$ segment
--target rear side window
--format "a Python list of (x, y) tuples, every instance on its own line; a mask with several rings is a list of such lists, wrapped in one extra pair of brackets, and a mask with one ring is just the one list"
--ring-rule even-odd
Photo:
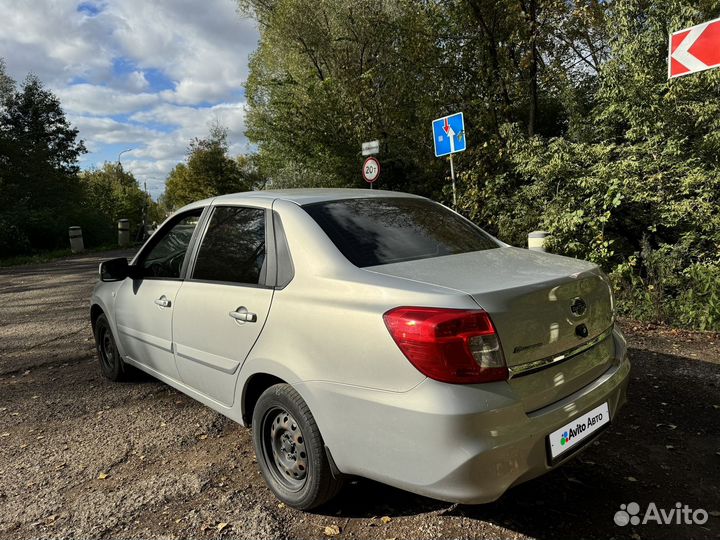
[(348, 260), (359, 267), (366, 267), (490, 249), (500, 247), (493, 239), (476, 226), (440, 205), (426, 199), (404, 198), (368, 198), (341, 200), (310, 204), (303, 207), (313, 218)]
[(265, 211), (261, 209), (236, 207), (218, 207), (214, 210), (198, 253), (193, 274), (193, 279), (244, 284), (259, 284), (265, 264), (266, 253), (265, 248)]

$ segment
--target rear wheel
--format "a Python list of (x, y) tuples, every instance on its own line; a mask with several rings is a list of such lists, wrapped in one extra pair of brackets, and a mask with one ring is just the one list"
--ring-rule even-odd
[(132, 368), (125, 363), (120, 356), (117, 346), (108, 321), (105, 315), (101, 314), (96, 320), (94, 330), (97, 355), (102, 374), (107, 378), (113, 381), (121, 381), (128, 380), (132, 374)]
[(333, 475), (324, 447), (323, 441), (314, 419), (307, 405), (297, 392), (289, 384), (278, 384), (271, 387), (261, 395), (255, 407), (252, 420), (253, 440), (259, 465), (268, 486), (279, 499), (290, 506), (304, 510), (320, 506), (338, 493), (343, 481)]

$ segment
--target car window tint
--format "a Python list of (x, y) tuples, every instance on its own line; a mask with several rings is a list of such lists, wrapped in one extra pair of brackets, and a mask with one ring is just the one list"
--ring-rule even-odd
[(194, 279), (249, 284), (259, 284), (265, 260), (265, 211), (261, 209), (234, 207), (217, 207), (213, 213), (199, 251), (193, 275)]
[(179, 278), (181, 270), (192, 235), (198, 223), (202, 210), (201, 208), (182, 217), (164, 234), (159, 239), (143, 259), (140, 265), (143, 271), (143, 276), (161, 278)]
[(348, 260), (359, 267), (365, 267), (489, 249), (500, 247), (498, 243), (478, 227), (441, 205), (425, 199), (407, 198), (365, 198), (330, 201), (303, 206)]

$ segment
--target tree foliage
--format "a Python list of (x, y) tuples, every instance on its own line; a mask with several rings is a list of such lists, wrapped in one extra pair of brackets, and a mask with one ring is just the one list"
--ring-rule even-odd
[(20, 87), (5, 73), (5, 63), (0, 59), (0, 257), (38, 252), (68, 246), (68, 227), (78, 225), (83, 229), (85, 244), (90, 246), (117, 242), (117, 218), (128, 218), (135, 229), (141, 225), (143, 208), (153, 208), (150, 200), (140, 189), (135, 178), (118, 165), (106, 164), (100, 169), (79, 173), (78, 159), (86, 150), (82, 141), (78, 140), (78, 131), (67, 121), (58, 98), (43, 86), (37, 77), (28, 76)]
[(588, 106), (581, 89), (592, 86), (592, 74), (605, 55), (602, 21), (604, 7), (593, 0), (570, 2), (551, 0), (416, 2), (411, 0), (375, 1), (240, 0), (241, 9), (257, 17), (262, 29), (259, 47), (251, 60), (247, 89), (248, 105), (248, 137), (259, 146), (259, 160), (275, 185), (326, 185), (361, 186), (359, 144), (376, 138), (381, 140), (383, 171), (379, 186), (443, 197), (443, 181), (448, 173), (447, 163), (433, 158), (430, 120), (461, 108), (465, 113), (467, 136), (471, 144), (498, 142), (504, 123), (519, 123), (527, 132), (557, 135), (567, 131), (568, 123), (584, 114)]
[(165, 191), (162, 198), (164, 204), (172, 210), (194, 201), (222, 194), (247, 191), (260, 182), (260, 176), (250, 159), (242, 156), (234, 159), (230, 157), (226, 130), (219, 126), (213, 126), (208, 137), (203, 139), (196, 138), (191, 141), (187, 153), (187, 163), (181, 163), (175, 166), (167, 178)]
[(0, 107), (0, 189), (2, 193), (2, 205), (0, 209), (0, 252), (7, 254), (21, 253), (36, 248), (55, 248), (62, 230), (67, 234), (67, 216), (74, 214), (73, 202), (82, 195), (77, 180), (77, 158), (86, 151), (83, 142), (77, 140), (77, 130), (68, 123), (57, 98), (45, 88), (35, 76), (29, 76), (18, 90), (7, 78), (3, 76), (3, 101)]
[(143, 235), (142, 227), (143, 223), (149, 224), (158, 219), (154, 214), (156, 203), (141, 189), (137, 180), (132, 174), (124, 169), (120, 163), (106, 163), (100, 168), (82, 172), (79, 177), (83, 192), (82, 209), (85, 223), (92, 224), (85, 234), (86, 240), (95, 245), (116, 242), (117, 225), (118, 219), (129, 219), (131, 239), (141, 239)]

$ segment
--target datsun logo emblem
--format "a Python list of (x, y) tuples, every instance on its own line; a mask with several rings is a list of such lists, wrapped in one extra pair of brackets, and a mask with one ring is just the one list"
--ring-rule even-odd
[(571, 313), (576, 317), (580, 317), (586, 313), (587, 309), (587, 305), (585, 301), (579, 297), (575, 297), (572, 301), (570, 308)]

